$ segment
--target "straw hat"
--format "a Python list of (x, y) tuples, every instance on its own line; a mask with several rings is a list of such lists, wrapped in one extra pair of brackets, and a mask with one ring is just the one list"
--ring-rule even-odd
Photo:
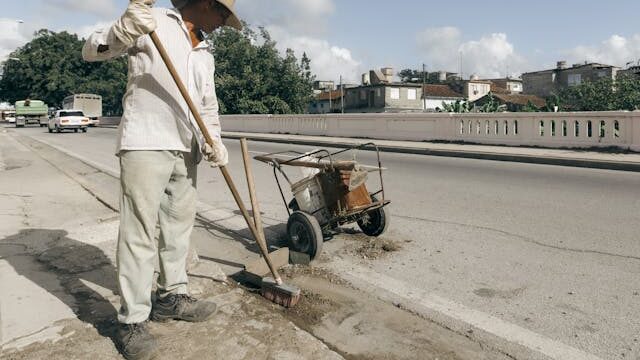
[[(238, 30), (242, 30), (243, 27), (237, 15), (234, 7), (235, 3), (235, 0), (215, 0), (215, 1), (228, 9), (231, 14), (224, 25), (232, 27)], [(187, 5), (191, 0), (170, 0), (175, 8), (180, 9)]]

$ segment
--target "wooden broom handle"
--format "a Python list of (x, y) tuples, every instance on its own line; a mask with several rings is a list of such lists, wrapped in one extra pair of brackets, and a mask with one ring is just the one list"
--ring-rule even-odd
[[(257, 197), (255, 184), (251, 164), (251, 159), (249, 155), (247, 141), (244, 137), (241, 140), (241, 147), (245, 169), (252, 210), (253, 212), (253, 218), (259, 237), (256, 239), (262, 253), (264, 254), (268, 254), (268, 250), (261, 217), (260, 209)], [(274, 279), (278, 285), (282, 285), (282, 280), (276, 268), (273, 264), (269, 256), (265, 255), (264, 258), (274, 277)]]
[[(189, 109), (195, 118), (196, 122), (206, 141), (211, 146), (215, 145), (213, 139), (208, 131), (200, 114), (192, 100), (190, 95), (184, 84), (180, 78), (174, 66), (156, 32), (154, 31), (149, 34), (156, 48), (169, 71), (182, 96), (187, 103)], [(254, 225), (226, 166), (219, 167), (226, 182), (256, 242), (260, 243), (259, 233)], [(272, 272), (275, 280), (280, 279), (279, 275), (271, 263), (270, 259), (266, 251), (267, 249), (260, 246), (260, 249)]]

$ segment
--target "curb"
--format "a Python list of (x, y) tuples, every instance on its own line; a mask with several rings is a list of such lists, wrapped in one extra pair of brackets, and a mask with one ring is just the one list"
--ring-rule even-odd
[[(447, 150), (440, 150), (410, 147), (388, 146), (383, 145), (377, 147), (383, 152), (459, 158), (525, 163), (545, 165), (561, 166), (635, 172), (640, 172), (640, 163), (620, 162), (601, 160), (596, 160), (556, 157), (542, 157), (514, 154), (505, 154), (485, 152), (479, 152)], [(272, 138), (260, 136), (244, 135), (230, 135), (222, 133), (222, 138), (237, 140), (244, 138), (252, 141), (299, 145), (339, 147), (350, 147), (355, 144), (346, 142)], [(374, 151), (373, 147), (367, 147), (365, 150)]]
[[(196, 204), (197, 214), (204, 220), (213, 223), (221, 223), (230, 231), (250, 241), (254, 241), (238, 232), (238, 227), (242, 228), (246, 225), (242, 217), (224, 209), (218, 209), (214, 208), (210, 205), (198, 200)], [(119, 213), (119, 198), (114, 198), (108, 194), (103, 193), (99, 187), (90, 180), (86, 180), (83, 176), (78, 176), (78, 174), (69, 174), (67, 170), (54, 166), (69, 176), (97, 199), (101, 203), (115, 212)], [(119, 182), (120, 175), (117, 171), (97, 162), (91, 160), (83, 156), (60, 147), (41, 140), (28, 137), (28, 140), (47, 146), (59, 152), (64, 155), (77, 160), (94, 169), (114, 179)], [(231, 219), (235, 217), (242, 219), (234, 223)]]
[[(560, 166), (618, 171), (636, 172), (640, 172), (640, 163), (621, 162), (601, 160), (593, 160), (576, 158), (560, 157), (542, 157), (514, 154), (483, 152), (479, 152), (429, 149), (414, 147), (389, 146), (383, 145), (378, 147), (382, 152), (433, 156), (509, 162), (527, 163), (531, 164)], [(288, 139), (271, 137), (257, 136), (251, 134), (241, 135), (230, 135), (223, 132), (222, 137), (229, 139), (238, 140), (242, 138), (246, 138), (252, 141), (311, 146), (346, 147), (350, 147), (355, 144), (350, 142), (334, 141), (304, 140), (290, 138)], [(115, 129), (118, 127), (105, 125), (99, 127)], [(365, 150), (373, 151), (373, 148), (365, 148)]]

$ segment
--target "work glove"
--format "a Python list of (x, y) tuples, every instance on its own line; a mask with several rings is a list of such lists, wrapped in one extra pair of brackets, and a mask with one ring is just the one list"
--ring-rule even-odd
[(221, 139), (217, 139), (212, 146), (207, 143), (203, 146), (202, 152), (205, 159), (210, 163), (211, 167), (219, 167), (226, 166), (229, 161), (228, 151), (222, 142)]
[(129, 6), (119, 20), (113, 25), (112, 30), (115, 36), (128, 47), (133, 46), (139, 37), (146, 35), (155, 30), (157, 26), (151, 10), (151, 9), (156, 0), (130, 0)]

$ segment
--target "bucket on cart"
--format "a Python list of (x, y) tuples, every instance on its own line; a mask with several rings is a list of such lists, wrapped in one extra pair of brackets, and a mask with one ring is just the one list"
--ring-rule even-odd
[(320, 183), (320, 177), (315, 175), (304, 179), (292, 185), (291, 190), (297, 202), (298, 209), (314, 216), (318, 221), (320, 225), (324, 225), (329, 222), (331, 217), (327, 208), (327, 204), (324, 191)]

